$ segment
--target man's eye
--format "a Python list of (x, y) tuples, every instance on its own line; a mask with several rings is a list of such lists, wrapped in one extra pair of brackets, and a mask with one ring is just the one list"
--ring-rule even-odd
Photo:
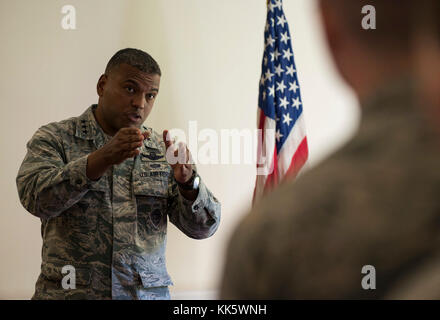
[(133, 87), (129, 86), (128, 86), (124, 88), (128, 91), (126, 92), (133, 93), (135, 92), (135, 89)]
[(155, 98), (155, 94), (147, 94), (147, 98), (150, 100), (154, 99)]

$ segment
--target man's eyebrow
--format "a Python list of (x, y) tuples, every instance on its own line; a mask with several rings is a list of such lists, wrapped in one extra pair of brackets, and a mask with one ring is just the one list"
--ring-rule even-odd
[[(130, 79), (128, 79), (123, 82), (126, 83), (128, 82), (133, 84), (137, 87), (140, 88), (142, 87), (136, 80)], [(150, 92), (154, 91), (157, 92), (160, 90), (156, 87), (152, 88), (151, 87)]]
[(138, 87), (140, 87), (138, 82), (134, 80), (130, 79), (128, 79), (123, 82), (127, 83), (128, 82), (133, 84)]

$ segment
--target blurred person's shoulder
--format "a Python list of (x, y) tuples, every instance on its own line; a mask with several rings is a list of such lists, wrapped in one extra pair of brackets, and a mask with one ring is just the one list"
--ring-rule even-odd
[[(341, 149), (315, 168), (305, 173), (295, 181), (283, 185), (256, 205), (250, 214), (246, 216), (235, 233), (231, 243), (232, 251), (254, 260), (255, 272), (261, 276), (260, 281), (264, 282), (264, 275), (271, 274), (271, 284), (260, 284), (261, 293), (267, 288), (284, 288), (277, 291), (281, 297), (327, 297), (362, 296), (360, 289), (360, 273), (363, 265), (372, 264), (382, 269), (383, 282), (392, 281), (394, 267), (408, 263), (439, 245), (432, 226), (438, 226), (439, 205), (436, 194), (440, 191), (438, 164), (440, 160), (439, 146), (417, 110), (406, 97), (408, 93), (402, 89), (376, 100), (365, 114), (362, 124), (356, 136)], [(310, 274), (316, 275), (310, 280)]]
[[(357, 191), (363, 183), (363, 172), (357, 169), (344, 151), (340, 151), (318, 166), (305, 173), (295, 181), (283, 184), (256, 204), (252, 210), (242, 221), (235, 231), (230, 243), (223, 293), (225, 298), (253, 299), (266, 298), (313, 298), (326, 297), (325, 291), (332, 279), (324, 275), (344, 273), (347, 281), (352, 282), (359, 277), (360, 269), (338, 270), (336, 261), (341, 258), (341, 254), (354, 259), (350, 253), (360, 251), (358, 241), (362, 242), (364, 237), (356, 232), (356, 227), (352, 225), (363, 223), (351, 217), (358, 215), (367, 222), (372, 222), (357, 210), (359, 202), (365, 207), (368, 203), (365, 194)], [(337, 286), (345, 286), (341, 281)]]

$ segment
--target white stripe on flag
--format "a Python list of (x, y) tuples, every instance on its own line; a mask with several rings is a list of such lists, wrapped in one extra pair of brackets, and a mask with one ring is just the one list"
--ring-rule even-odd
[[(274, 155), (275, 149), (275, 140), (273, 134), (268, 134), (268, 129), (274, 131), (276, 127), (276, 121), (268, 117), (265, 117), (263, 127), (262, 129), (264, 133), (264, 138), (262, 141), (258, 141), (259, 146), (261, 146), (261, 153), (262, 151), (264, 156), (262, 159), (264, 160), (263, 163), (259, 164), (257, 163), (257, 171), (255, 191), (255, 197), (260, 198), (264, 192), (265, 186), (266, 181), (268, 177), (272, 172), (273, 168)], [(258, 115), (262, 112), (260, 108), (258, 108)], [(256, 161), (261, 161), (258, 157)]]
[(303, 111), (298, 118), (290, 132), (288, 137), (284, 143), (278, 155), (278, 169), (279, 177), (282, 178), (286, 173), (291, 165), (292, 159), (299, 146), (305, 137), (306, 137), (304, 115)]

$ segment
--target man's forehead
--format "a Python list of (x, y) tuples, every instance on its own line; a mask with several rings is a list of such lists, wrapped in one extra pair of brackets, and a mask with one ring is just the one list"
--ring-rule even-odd
[(157, 74), (150, 74), (142, 71), (130, 65), (126, 64), (121, 64), (114, 69), (111, 73), (116, 77), (117, 77), (119, 81), (126, 81), (131, 80), (136, 82), (144, 86), (152, 86), (158, 88), (160, 83), (160, 76)]

